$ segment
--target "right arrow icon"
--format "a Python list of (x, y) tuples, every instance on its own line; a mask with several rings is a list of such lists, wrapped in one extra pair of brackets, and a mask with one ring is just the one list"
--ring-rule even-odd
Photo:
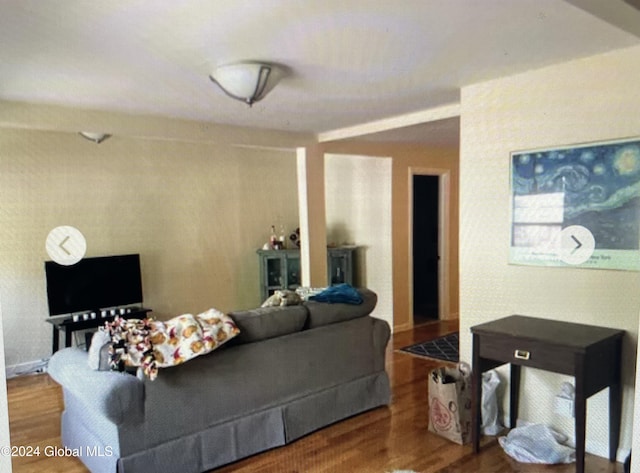
[(573, 249), (572, 254), (579, 250), (582, 246), (582, 244), (575, 235), (571, 235), (571, 237), (575, 242), (577, 246)]
[(572, 265), (582, 264), (591, 258), (595, 248), (595, 240), (593, 235), (590, 230), (583, 226), (577, 225), (573, 225), (563, 229), (560, 234), (560, 242), (559, 255), (561, 260), (566, 263)]

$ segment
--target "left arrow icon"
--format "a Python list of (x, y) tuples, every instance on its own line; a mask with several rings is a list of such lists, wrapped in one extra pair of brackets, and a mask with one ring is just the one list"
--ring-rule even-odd
[(66, 254), (70, 256), (71, 254), (71, 252), (64, 247), (64, 244), (67, 243), (70, 238), (68, 235), (62, 240), (62, 241), (59, 245), (59, 246)]
[(46, 240), (46, 250), (51, 259), (57, 263), (65, 266), (69, 266), (78, 263), (84, 256), (87, 248), (86, 241), (82, 233), (74, 227), (68, 226), (59, 226), (50, 231)]

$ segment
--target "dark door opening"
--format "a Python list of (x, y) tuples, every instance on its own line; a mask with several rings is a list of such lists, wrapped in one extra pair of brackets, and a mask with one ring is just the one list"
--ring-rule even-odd
[(413, 227), (412, 231), (413, 251), (413, 303), (414, 325), (428, 321), (437, 320), (439, 316), (439, 193), (439, 176), (421, 175), (413, 175)]

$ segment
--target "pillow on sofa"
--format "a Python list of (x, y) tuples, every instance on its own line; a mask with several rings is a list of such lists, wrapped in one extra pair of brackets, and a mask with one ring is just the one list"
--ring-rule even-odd
[(257, 308), (252, 310), (232, 312), (229, 314), (236, 323), (241, 332), (236, 339), (242, 343), (254, 342), (298, 332), (302, 330), (306, 322), (308, 313), (305, 307), (301, 305), (293, 305), (295, 306)]
[(262, 307), (288, 306), (293, 305), (297, 305), (302, 303), (301, 297), (295, 291), (287, 290), (276, 290), (273, 295), (266, 299), (261, 306)]
[(111, 337), (109, 333), (104, 330), (104, 328), (99, 328), (99, 330), (93, 334), (88, 352), (88, 364), (91, 369), (101, 371), (108, 371), (111, 369), (110, 364), (110, 359), (109, 350), (111, 342)]
[(373, 291), (363, 288), (356, 289), (362, 298), (362, 304), (334, 303), (319, 302), (310, 300), (303, 303), (309, 312), (309, 317), (308, 328), (314, 328), (366, 316), (372, 312), (377, 303), (377, 295)]

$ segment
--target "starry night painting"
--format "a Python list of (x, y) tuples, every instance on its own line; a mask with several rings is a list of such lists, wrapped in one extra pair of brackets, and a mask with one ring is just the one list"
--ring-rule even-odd
[(562, 257), (562, 251), (586, 251), (587, 245), (583, 247), (584, 233), (570, 235), (568, 247), (562, 248), (562, 229), (579, 228), (592, 235), (590, 251), (574, 266), (603, 269), (640, 270), (640, 144), (640, 139), (538, 151), (516, 152), (511, 155), (513, 210), (511, 253), (510, 261), (516, 263), (551, 266), (572, 264)]

